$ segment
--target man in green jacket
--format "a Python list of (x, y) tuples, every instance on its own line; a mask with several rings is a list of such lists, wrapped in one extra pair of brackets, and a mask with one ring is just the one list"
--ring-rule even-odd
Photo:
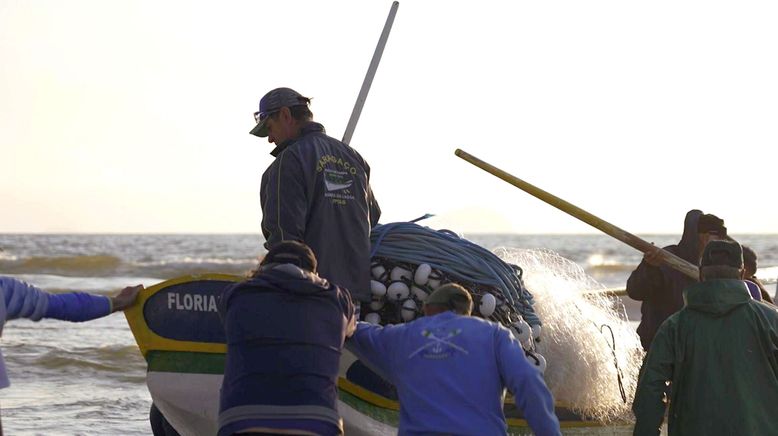
[[(633, 404), (636, 421), (634, 435), (659, 435), (667, 400), (669, 400), (668, 435), (778, 435), (778, 419), (774, 413), (778, 404), (778, 312), (775, 307), (752, 299), (742, 279), (743, 259), (741, 246), (735, 241), (719, 240), (709, 242), (704, 251), (700, 266), (700, 282), (687, 287), (684, 292), (685, 307), (668, 318), (659, 328), (644, 363)], [(666, 381), (671, 383), (669, 399), (665, 399)]]

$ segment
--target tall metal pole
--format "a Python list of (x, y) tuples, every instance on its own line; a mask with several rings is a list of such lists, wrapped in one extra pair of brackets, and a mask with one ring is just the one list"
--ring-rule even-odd
[(373, 56), (350, 118), (343, 137), (342, 142), (349, 144), (351, 140), (374, 77), (379, 64), (399, 5), (399, 1), (394, 1), (392, 5), (384, 27)]

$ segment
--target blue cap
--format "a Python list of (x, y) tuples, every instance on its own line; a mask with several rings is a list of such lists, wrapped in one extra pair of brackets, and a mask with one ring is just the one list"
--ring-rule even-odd
[(255, 118), (260, 118), (255, 127), (249, 133), (259, 137), (268, 137), (266, 125), (268, 116), (284, 107), (290, 107), (310, 104), (310, 98), (303, 96), (297, 92), (289, 88), (277, 88), (270, 91), (263, 96), (259, 103), (259, 111), (255, 114)]

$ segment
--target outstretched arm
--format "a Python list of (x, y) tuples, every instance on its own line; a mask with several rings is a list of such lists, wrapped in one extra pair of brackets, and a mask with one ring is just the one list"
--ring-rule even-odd
[(554, 411), (554, 404), (552, 396), (547, 387), (540, 371), (528, 361), (522, 348), (517, 339), (512, 336), (506, 328), (498, 327), (496, 333), (496, 345), (498, 365), (502, 379), (515, 398), (516, 406), (521, 409), (533, 432), (538, 436), (555, 435), (561, 435), (560, 425)]
[(57, 294), (49, 294), (49, 305), (44, 317), (77, 322), (87, 321), (102, 317), (119, 310), (124, 310), (133, 304), (137, 298), (139, 292), (143, 289), (142, 285), (123, 288), (116, 296), (109, 297), (80, 292)]
[(50, 294), (38, 288), (23, 281), (9, 277), (0, 277), (0, 284), (6, 309), (6, 319), (25, 318), (37, 321), (43, 318), (50, 318), (78, 322), (90, 320), (105, 316), (116, 310), (123, 310), (134, 303), (142, 286), (137, 286), (125, 288), (114, 297), (110, 297), (80, 292), (75, 292), (59, 294)]

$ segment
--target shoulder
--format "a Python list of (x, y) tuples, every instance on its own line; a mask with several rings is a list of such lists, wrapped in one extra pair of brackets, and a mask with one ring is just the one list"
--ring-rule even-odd
[(748, 303), (751, 307), (765, 314), (769, 319), (774, 321), (778, 321), (778, 307), (772, 304), (762, 301), (755, 300), (751, 299)]

